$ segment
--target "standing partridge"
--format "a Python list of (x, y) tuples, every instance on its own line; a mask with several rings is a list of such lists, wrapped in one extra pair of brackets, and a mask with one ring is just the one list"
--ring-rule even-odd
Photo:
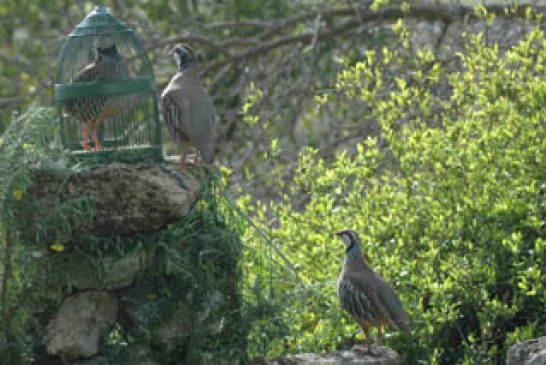
[[(88, 141), (89, 135), (89, 127), (93, 130), (92, 137), (95, 151), (101, 149), (98, 136), (97, 129), (98, 124), (110, 118), (119, 112), (120, 108), (119, 98), (106, 96), (87, 96), (66, 100), (64, 108), (66, 114), (75, 118), (82, 123), (82, 145), (84, 150), (91, 151)], [(124, 61), (112, 39), (108, 36), (99, 36), (96, 40), (97, 59), (93, 62), (85, 67), (77, 73), (72, 82), (111, 82), (127, 79), (127, 71)]]
[(214, 161), (213, 147), (214, 137), (214, 110), (212, 102), (208, 94), (202, 85), (198, 73), (195, 54), (189, 46), (184, 44), (179, 44), (174, 47), (171, 52), (174, 56), (178, 67), (178, 71), (164, 90), (161, 96), (161, 109), (166, 124), (175, 141), (182, 150), (184, 163), (186, 158), (187, 148), (196, 147), (201, 154), (204, 163), (211, 165)]
[(341, 306), (356, 320), (364, 332), (368, 346), (367, 351), (370, 351), (371, 341), (370, 332), (373, 327), (377, 328), (376, 346), (380, 346), (383, 326), (388, 324), (396, 326), (408, 334), (410, 330), (407, 315), (399, 298), (389, 284), (382, 278), (371, 270), (361, 257), (360, 244), (356, 233), (350, 229), (338, 231), (336, 235), (342, 239), (346, 248), (346, 254), (343, 269), (338, 279), (337, 290)]

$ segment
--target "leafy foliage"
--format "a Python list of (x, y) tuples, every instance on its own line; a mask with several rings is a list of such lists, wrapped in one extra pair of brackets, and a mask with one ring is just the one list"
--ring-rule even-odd
[[(245, 153), (231, 161), (235, 169), (246, 170), (247, 181), (233, 180), (234, 191), (240, 183), (256, 191), (273, 191), (274, 200), (266, 202), (248, 194), (239, 199), (241, 210), (222, 200), (211, 212), (199, 205), (189, 225), (175, 225), (157, 235), (122, 241), (110, 248), (89, 240), (90, 256), (99, 263), (101, 253), (127, 253), (126, 246), (144, 249), (147, 242), (156, 242), (159, 272), (168, 269), (176, 280), (156, 286), (171, 296), (199, 282), (222, 286), (222, 274), (213, 265), (197, 275), (183, 269), (188, 259), (170, 254), (185, 240), (193, 241), (192, 230), (213, 224), (213, 240), (205, 240), (216, 259), (226, 237), (226, 250), (235, 257), (240, 254), (237, 235), (226, 228), (245, 233), (242, 265), (244, 316), (236, 336), (218, 341), (202, 332), (202, 351), (223, 354), (227, 340), (241, 341), (248, 326), (253, 326), (248, 339), (251, 356), (304, 351), (323, 351), (353, 344), (358, 328), (339, 308), (335, 294), (335, 279), (342, 261), (342, 246), (331, 233), (350, 225), (359, 232), (368, 261), (397, 288), (412, 320), (413, 334), (408, 338), (393, 332), (387, 342), (403, 353), (409, 363), (501, 363), (509, 344), (545, 333), (546, 329), (545, 218), (546, 208), (544, 101), (546, 97), (544, 62), (545, 37), (538, 28), (516, 46), (506, 50), (486, 42), (487, 35), (467, 36), (467, 44), (454, 61), (441, 60), (429, 49), (413, 49), (409, 43), (410, 31), (402, 19), (392, 27), (400, 35), (397, 39), (383, 26), (364, 34), (357, 30), (343, 40), (331, 38), (302, 48), (288, 46), (264, 53), (255, 64), (246, 59), (220, 71), (210, 89), (225, 110), (237, 110), (247, 94), (244, 122), (225, 126), (226, 157), (241, 149)], [(31, 317), (41, 290), (35, 286), (35, 250), (21, 250), (22, 237), (16, 235), (17, 212), (31, 182), (28, 168), (39, 162), (64, 163), (54, 139), (56, 122), (50, 109), (37, 108), (16, 119), (0, 139), (1, 314), (0, 349), (5, 360), (15, 364), (31, 360), (41, 324)], [(93, 7), (89, 1), (68, 4), (61, 14), (55, 1), (37, 1), (24, 8), (17, 1), (7, 0), (0, 5), (0, 16), (8, 20), (0, 31), (7, 41), (2, 54), (10, 59), (0, 64), (0, 106), (25, 105), (30, 99), (50, 99), (56, 52), (68, 32)], [(197, 0), (144, 2), (135, 0), (105, 2), (143, 36), (151, 52), (160, 53), (185, 30), (205, 24), (189, 36), (245, 44), (263, 24), (230, 27), (232, 22), (288, 16), (303, 5), (314, 8), (323, 2), (282, 2), (234, 0), (215, 3)], [(144, 298), (148, 325), (131, 334), (120, 324), (110, 335), (110, 350), (122, 359), (132, 358), (127, 348), (130, 341), (153, 344), (157, 313), (167, 316), (177, 311), (161, 298)], [(70, 225), (63, 226), (77, 208), (84, 220), (89, 212), (84, 201), (53, 213), (40, 237), (70, 234)], [(319, 29), (318, 17), (291, 27), (285, 35), (311, 33)], [(173, 70), (170, 59), (156, 56), (159, 83), (167, 80)], [(228, 56), (206, 42), (202, 42), (208, 67)], [(494, 17), (480, 7), (476, 13), (490, 23)], [(390, 47), (372, 51), (368, 40)], [(294, 162), (301, 141), (309, 145)], [(9, 118), (0, 118), (0, 131), (7, 127)], [(334, 92), (330, 92), (331, 78), (338, 74)], [(61, 251), (65, 248), (60, 241), (49, 248)], [(376, 0), (373, 6), (377, 9), (390, 1)], [(201, 257), (198, 251), (190, 251), (191, 260)], [(226, 24), (209, 26), (208, 18)], [(151, 275), (142, 285), (155, 284)], [(172, 38), (157, 40), (157, 32)], [(310, 85), (303, 91), (291, 86)], [(45, 33), (47, 40), (32, 35)], [(240, 313), (233, 313), (233, 326)], [(36, 338), (24, 337), (34, 331)], [(362, 140), (367, 133), (375, 137)]]
[[(0, 240), (1, 244), (0, 259), (1, 264), (0, 279), (0, 326), (3, 330), (0, 334), (0, 350), (3, 360), (14, 363), (19, 363), (32, 358), (32, 350), (22, 339), (26, 332), (34, 328), (35, 322), (31, 320), (30, 315), (34, 311), (37, 298), (35, 294), (39, 290), (35, 285), (34, 279), (38, 273), (39, 268), (35, 266), (34, 248), (22, 252), (20, 232), (15, 228), (18, 226), (17, 213), (28, 199), (27, 191), (32, 181), (30, 167), (40, 164), (61, 163), (63, 159), (55, 139), (57, 125), (54, 111), (50, 108), (33, 107), (20, 116), (14, 115), (12, 122), (0, 139)], [(43, 309), (48, 306), (44, 302)]]
[[(128, 249), (124, 253), (144, 251), (152, 258), (153, 263), (138, 279), (136, 284), (126, 290), (121, 290), (120, 296), (130, 298), (130, 307), (138, 307), (136, 311), (140, 317), (138, 326), (120, 321), (119, 328), (111, 334), (110, 348), (113, 362), (141, 361), (137, 349), (150, 348), (156, 361), (167, 364), (185, 362), (200, 364), (220, 362), (226, 360), (233, 364), (246, 360), (246, 340), (248, 327), (242, 319), (240, 287), (241, 269), (239, 265), (241, 252), (240, 230), (244, 224), (228, 202), (222, 198), (223, 185), (213, 177), (206, 184), (200, 200), (183, 220), (171, 224), (163, 230), (133, 237), (120, 238), (120, 244)], [(167, 345), (161, 342), (163, 328), (170, 328), (181, 331), (173, 344)], [(109, 251), (103, 249), (99, 252), (103, 255)]]
[[(454, 364), (502, 363), (509, 345), (546, 332), (546, 222), (546, 113), (544, 107), (546, 92), (544, 61), (546, 37), (537, 27), (520, 43), (502, 53), (496, 45), (488, 46), (481, 35), (467, 35), (466, 48), (458, 56), (462, 71), (449, 72), (429, 49), (412, 50), (408, 44), (409, 31), (401, 21), (395, 28), (405, 49), (368, 51), (366, 59), (346, 67), (338, 76), (336, 88), (354, 102), (339, 106), (348, 109), (357, 107), (361, 115), (360, 123), (378, 122), (380, 133), (338, 152), (332, 160), (321, 157), (318, 149), (308, 148), (301, 153), (289, 191), (275, 201), (258, 204), (247, 197), (240, 201), (259, 221), (259, 229), (268, 232), (270, 242), (297, 267), (298, 282), (292, 272), (274, 268), (266, 279), (255, 278), (257, 283), (270, 284), (269, 302), (277, 305), (277, 311), (253, 331), (250, 340), (251, 350), (260, 354), (306, 351), (322, 351), (351, 342), (357, 326), (341, 312), (335, 294), (335, 279), (340, 269), (343, 250), (332, 234), (338, 229), (350, 226), (360, 234), (364, 251), (371, 265), (394, 285), (410, 315), (412, 326), (411, 338), (393, 332), (387, 342), (403, 353), (408, 363)], [(259, 250), (261, 245), (253, 229), (245, 235), (249, 245)], [(328, 107), (330, 97), (319, 97), (319, 102)], [(441, 87), (446, 80), (448, 89)]]

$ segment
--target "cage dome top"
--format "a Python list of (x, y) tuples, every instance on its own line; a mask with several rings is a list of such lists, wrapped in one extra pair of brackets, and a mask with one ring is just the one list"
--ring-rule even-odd
[(98, 5), (93, 9), (71, 33), (69, 37), (92, 36), (97, 35), (105, 32), (110, 33), (114, 33), (133, 32), (130, 28), (112, 15), (109, 8), (105, 6)]

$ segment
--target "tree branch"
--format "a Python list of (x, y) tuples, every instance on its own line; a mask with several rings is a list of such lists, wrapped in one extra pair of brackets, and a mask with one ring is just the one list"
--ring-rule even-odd
[(8, 63), (16, 67), (21, 71), (29, 75), (30, 76), (45, 88), (51, 87), (51, 81), (41, 80), (38, 75), (35, 71), (30, 64), (23, 59), (17, 56), (13, 56), (11, 57), (7, 55), (4, 51), (0, 51), (0, 59), (7, 63)]
[[(366, 7), (352, 4), (345, 7), (323, 10), (313, 10), (290, 17), (267, 22), (257, 21), (251, 21), (213, 24), (204, 29), (218, 30), (227, 29), (238, 29), (237, 25), (248, 27), (258, 27), (265, 30), (254, 38), (245, 38), (235, 35), (225, 41), (217, 41), (211, 36), (193, 34), (188, 32), (179, 36), (167, 38), (150, 46), (149, 50), (182, 41), (201, 43), (220, 53), (224, 58), (208, 64), (203, 70), (204, 74), (222, 69), (226, 64), (233, 64), (249, 58), (253, 58), (279, 48), (294, 44), (311, 42), (330, 38), (342, 35), (354, 29), (382, 22), (389, 23), (401, 18), (413, 18), (427, 20), (440, 20), (447, 24), (459, 20), (476, 18), (473, 7), (461, 5), (419, 5), (411, 6), (408, 11), (404, 11), (398, 6), (391, 6), (383, 8), (378, 11), (373, 11)], [(484, 8), (490, 13), (507, 17), (525, 17), (527, 7), (518, 7), (506, 12), (506, 6), (490, 5)], [(298, 34), (287, 34), (293, 27), (304, 22), (312, 22), (308, 30)], [(317, 19), (330, 23), (338, 21), (337, 25), (317, 29), (316, 24)], [(536, 6), (532, 8), (538, 13), (546, 11), (546, 6)]]

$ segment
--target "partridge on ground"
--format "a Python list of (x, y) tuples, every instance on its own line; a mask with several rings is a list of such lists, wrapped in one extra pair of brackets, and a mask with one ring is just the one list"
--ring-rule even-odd
[[(84, 150), (91, 151), (88, 141), (89, 135), (89, 127), (93, 130), (92, 137), (95, 151), (101, 149), (98, 136), (97, 129), (98, 124), (110, 118), (119, 112), (121, 106), (118, 99), (114, 97), (104, 96), (87, 96), (67, 100), (64, 106), (64, 110), (66, 114), (74, 117), (82, 123), (82, 145)], [(124, 61), (112, 39), (108, 36), (99, 36), (96, 41), (97, 59), (77, 73), (71, 82), (112, 82), (126, 79), (128, 73)]]
[(182, 163), (186, 160), (187, 149), (191, 147), (197, 148), (201, 155), (203, 163), (210, 164), (214, 163), (214, 109), (211, 99), (201, 83), (197, 67), (195, 54), (189, 46), (184, 44), (180, 44), (171, 49), (178, 67), (178, 71), (164, 90), (161, 96), (161, 109), (166, 124), (170, 132), (183, 154)]
[(358, 323), (364, 332), (368, 346), (367, 351), (370, 351), (371, 341), (370, 332), (373, 327), (377, 328), (376, 346), (381, 346), (382, 326), (389, 325), (394, 325), (408, 334), (410, 330), (407, 315), (400, 300), (395, 292), (387, 282), (373, 271), (364, 261), (361, 256), (359, 239), (353, 230), (347, 229), (336, 233), (344, 242), (346, 249), (346, 254), (343, 269), (339, 277), (337, 288), (340, 304)]

